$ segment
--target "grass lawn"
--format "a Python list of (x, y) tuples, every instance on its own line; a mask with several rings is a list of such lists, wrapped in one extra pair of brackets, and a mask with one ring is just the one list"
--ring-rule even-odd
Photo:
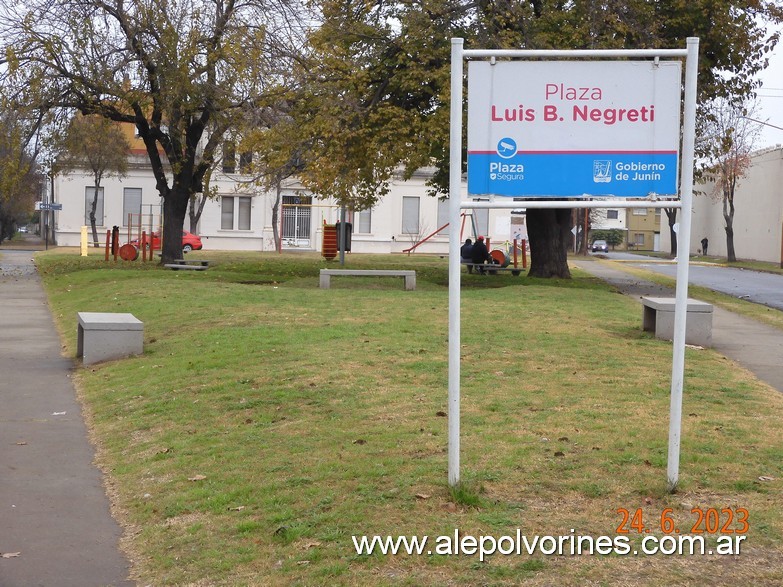
[[(138, 263), (108, 263), (55, 250), (36, 256), (69, 355), (76, 355), (76, 311), (131, 312), (145, 323), (145, 355), (77, 369), (74, 375), (108, 482), (116, 514), (127, 530), (124, 540), (139, 585), (646, 585), (779, 585), (783, 583), (783, 431), (783, 397), (728, 360), (709, 350), (687, 349), (680, 489), (675, 495), (665, 493), (671, 346), (642, 332), (640, 305), (583, 273), (566, 282), (523, 277), (462, 275), (462, 486), (451, 492), (447, 484), (447, 261), (438, 257), (349, 255), (348, 267), (417, 269), (417, 291), (405, 292), (400, 278), (332, 278), (332, 290), (318, 290), (318, 269), (327, 265), (315, 255), (199, 252), (190, 255), (214, 262), (207, 272), (170, 271)], [(437, 535), (490, 536), (580, 535), (616, 537), (626, 509), (631, 517), (640, 509), (649, 535), (625, 524), (633, 550), (648, 536), (662, 537), (661, 521), (672, 521), (684, 535), (707, 527), (697, 517), (715, 507), (721, 524), (738, 531), (744, 507), (749, 527), (740, 556), (527, 555), (495, 556), (357, 554), (351, 536), (429, 536), (434, 549)], [(714, 547), (716, 534), (703, 534)]]

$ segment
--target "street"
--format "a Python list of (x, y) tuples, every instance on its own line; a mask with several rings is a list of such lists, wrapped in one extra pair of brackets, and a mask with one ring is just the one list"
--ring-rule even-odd
[[(691, 264), (689, 271), (689, 283), (711, 289), (722, 293), (777, 309), (783, 311), (783, 275), (712, 265)], [(629, 262), (633, 266), (672, 277), (676, 277), (676, 263), (670, 262), (653, 261), (650, 257), (630, 253), (612, 252), (607, 255), (609, 259)]]

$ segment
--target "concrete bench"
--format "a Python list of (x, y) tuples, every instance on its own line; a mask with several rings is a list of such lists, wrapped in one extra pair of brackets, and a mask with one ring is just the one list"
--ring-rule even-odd
[(332, 276), (345, 276), (362, 277), (366, 276), (387, 277), (404, 277), (404, 290), (415, 290), (416, 286), (416, 274), (415, 270), (364, 270), (342, 269), (320, 269), (320, 288), (329, 290)]
[[(654, 332), (656, 338), (672, 341), (674, 330), (675, 298), (644, 297), (641, 299), (643, 306), (643, 315), (642, 326), (644, 331)], [(706, 347), (711, 347), (712, 332), (713, 306), (708, 303), (688, 298), (687, 303), (686, 326), (686, 343)]]
[(77, 357), (82, 357), (85, 365), (107, 360), (120, 358), (143, 353), (143, 323), (129, 313), (115, 313), (77, 312), (78, 321), (77, 344)]

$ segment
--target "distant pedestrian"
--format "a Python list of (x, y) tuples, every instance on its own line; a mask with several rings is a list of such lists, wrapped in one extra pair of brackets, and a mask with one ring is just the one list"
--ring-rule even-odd
[(705, 236), (701, 241), (702, 250), (702, 254), (707, 257), (708, 245), (708, 240)]
[[(461, 262), (470, 264), (472, 261), (472, 254), (473, 246), (472, 241), (469, 237), (462, 246), (460, 250)], [(467, 268), (469, 273), (473, 273), (473, 267), (469, 264)]]
[[(491, 257), (485, 244), (483, 236), (478, 236), (476, 243), (473, 245), (472, 254), (472, 262), (475, 264), (483, 264), (487, 262), (491, 262)], [(484, 267), (478, 267), (479, 273), (484, 274)]]

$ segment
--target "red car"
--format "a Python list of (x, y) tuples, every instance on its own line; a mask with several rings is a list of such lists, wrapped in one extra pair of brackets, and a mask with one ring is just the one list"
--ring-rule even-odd
[[(200, 237), (187, 231), (182, 231), (182, 249), (184, 254), (193, 250), (201, 250), (203, 247)], [(160, 232), (152, 232), (153, 247), (156, 251), (161, 249)], [(139, 238), (130, 241), (129, 243), (139, 249)], [(147, 248), (149, 248), (149, 244), (147, 244)]]

